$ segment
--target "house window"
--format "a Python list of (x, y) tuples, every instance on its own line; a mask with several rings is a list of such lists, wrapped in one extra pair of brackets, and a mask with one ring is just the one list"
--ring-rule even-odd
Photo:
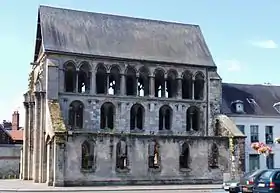
[(273, 144), (273, 126), (266, 126), (265, 129), (265, 134), (266, 144)]
[(259, 128), (258, 125), (251, 125), (250, 128), (251, 139), (251, 143), (258, 142), (259, 142), (259, 136), (258, 132)]
[(249, 156), (249, 170), (252, 171), (259, 169), (260, 169), (260, 162), (259, 155), (257, 154), (252, 154), (250, 155)]
[(245, 125), (236, 125), (239, 130), (244, 134), (245, 134)]
[(274, 167), (274, 156), (275, 155), (271, 154), (267, 156), (266, 159), (266, 164), (268, 169), (273, 169)]

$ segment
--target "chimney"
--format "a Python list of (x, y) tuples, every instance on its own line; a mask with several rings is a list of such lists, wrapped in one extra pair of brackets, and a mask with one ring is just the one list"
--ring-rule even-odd
[(19, 128), (19, 112), (18, 111), (14, 111), (13, 115), (12, 116), (12, 130), (18, 130)]

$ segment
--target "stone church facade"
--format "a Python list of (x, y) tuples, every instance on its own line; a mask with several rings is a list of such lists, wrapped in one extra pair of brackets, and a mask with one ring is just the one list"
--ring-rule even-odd
[[(24, 180), (32, 180), (37, 183), (45, 183), (55, 186), (116, 184), (207, 183), (221, 183), (224, 173), (230, 172), (229, 135), (235, 134), (231, 128), (217, 126), (221, 100), (221, 79), (217, 73), (217, 69), (200, 30), (199, 26), (141, 19), (41, 6), (38, 13), (37, 34), (33, 66), (29, 81), (29, 90), (25, 95), (26, 122), (24, 134), (22, 173)], [(237, 135), (242, 141), (242, 137), (237, 131)], [(244, 161), (240, 158), (241, 166)], [(222, 131), (229, 128), (229, 132)]]

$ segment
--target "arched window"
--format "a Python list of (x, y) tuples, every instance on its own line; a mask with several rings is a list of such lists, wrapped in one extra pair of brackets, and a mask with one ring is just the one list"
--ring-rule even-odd
[(82, 148), (81, 146), (82, 152), (82, 157), (81, 168), (84, 169), (89, 170), (87, 169), (92, 169), (94, 164), (94, 145), (88, 142), (89, 141), (84, 141), (82, 144)]
[(120, 71), (118, 66), (114, 65), (110, 70), (109, 79), (109, 83), (108, 94), (115, 95), (120, 94)]
[(101, 117), (100, 124), (100, 128), (102, 129), (106, 129), (106, 128), (110, 129), (114, 129), (114, 123), (115, 111), (115, 107), (112, 103), (108, 102), (104, 103), (101, 107), (101, 114), (100, 119)]
[(128, 166), (128, 150), (127, 145), (125, 141), (122, 140), (117, 143), (116, 152), (116, 168), (119, 169), (126, 169)]
[(172, 118), (173, 114), (172, 109), (170, 106), (166, 105), (162, 106), (159, 110), (159, 130), (171, 130), (172, 124)]
[(78, 92), (81, 93), (89, 93), (90, 91), (91, 74), (91, 68), (89, 64), (85, 62), (80, 66), (78, 74)]
[(210, 157), (209, 166), (212, 168), (218, 168), (219, 156), (219, 150), (217, 144), (213, 143), (211, 147)]
[(133, 67), (129, 66), (128, 66), (126, 70), (126, 94), (129, 95), (136, 95), (137, 90), (136, 79), (136, 71)]
[(71, 103), (69, 109), (69, 118), (68, 122), (69, 126), (70, 126), (74, 128), (83, 128), (83, 116), (84, 106), (82, 102), (76, 100)]
[(177, 72), (174, 70), (170, 70), (167, 75), (166, 86), (166, 93), (168, 94), (166, 94), (168, 98), (171, 98), (176, 97), (177, 93), (177, 84), (178, 86), (177, 82), (176, 77), (177, 79)]
[(149, 156), (148, 161), (149, 168), (151, 168), (156, 169), (160, 167), (160, 150), (159, 152), (160, 147), (158, 143), (156, 141), (152, 141), (151, 143), (150, 141), (148, 148), (148, 152)]
[(204, 96), (204, 78), (203, 74), (199, 72), (199, 73), (196, 74), (194, 82), (194, 99), (197, 100), (203, 100)]
[(149, 72), (147, 68), (145, 67), (141, 67), (139, 71), (139, 78), (136, 80), (138, 80), (137, 89), (137, 95), (140, 96), (148, 96), (149, 94)]
[(164, 75), (164, 71), (160, 69), (156, 69), (154, 74), (155, 76), (154, 80), (155, 97), (165, 97), (166, 93), (165, 80)]
[(195, 130), (193, 131), (198, 131), (200, 127), (200, 112), (198, 108), (194, 106), (192, 106), (188, 108), (186, 115), (187, 122), (187, 126), (186, 130), (188, 131)]
[(192, 90), (193, 86), (192, 75), (189, 71), (185, 71), (183, 74), (182, 85), (182, 98), (185, 99), (192, 99)]
[(189, 148), (188, 144), (185, 142), (184, 142), (181, 149), (181, 152), (179, 160), (180, 168), (184, 168), (185, 169), (189, 168), (190, 155)]
[(65, 92), (76, 92), (76, 79), (77, 73), (75, 64), (71, 62), (69, 62), (64, 65), (64, 88)]
[(106, 69), (103, 64), (98, 64), (96, 75), (96, 93), (99, 94), (106, 94), (107, 92), (107, 74)]
[(145, 117), (144, 113), (145, 111), (143, 106), (139, 104), (135, 104), (131, 107), (130, 114), (130, 126), (131, 130), (137, 129), (141, 129), (141, 130), (143, 129), (144, 121), (144, 115)]

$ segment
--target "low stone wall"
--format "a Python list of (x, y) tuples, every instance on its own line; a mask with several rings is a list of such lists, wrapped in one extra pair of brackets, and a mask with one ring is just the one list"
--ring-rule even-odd
[(22, 145), (12, 144), (0, 144), (0, 179), (8, 179), (19, 178), (20, 170), (20, 165), (21, 149)]

